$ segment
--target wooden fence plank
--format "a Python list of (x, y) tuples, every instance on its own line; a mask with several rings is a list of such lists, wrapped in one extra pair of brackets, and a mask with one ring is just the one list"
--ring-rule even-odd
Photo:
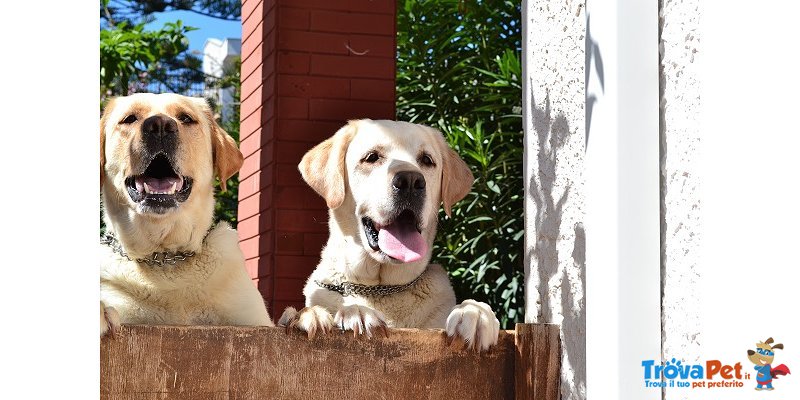
[(515, 348), (515, 394), (517, 400), (558, 400), (560, 396), (560, 360), (561, 356), (559, 326), (554, 324), (516, 324)]
[[(481, 354), (460, 350), (458, 341), (449, 346), (442, 330), (392, 329), (388, 338), (353, 338), (351, 334), (333, 333), (310, 340), (299, 333), (288, 334), (281, 328), (229, 327), (124, 326), (119, 337), (104, 337), (101, 341), (101, 399), (284, 399), (335, 398), (360, 399), (514, 399), (515, 352), (514, 331), (501, 331), (498, 346)], [(537, 358), (530, 363), (535, 379), (555, 379), (553, 383), (534, 381), (533, 387), (558, 388), (558, 372), (539, 375), (538, 370), (539, 360), (536, 349), (545, 351), (544, 357), (551, 356), (554, 337), (557, 354), (558, 327), (553, 336), (548, 325), (544, 330), (524, 331), (526, 351)]]

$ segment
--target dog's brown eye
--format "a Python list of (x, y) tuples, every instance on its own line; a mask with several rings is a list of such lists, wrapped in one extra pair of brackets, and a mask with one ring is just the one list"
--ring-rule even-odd
[(121, 121), (122, 124), (131, 124), (137, 121), (137, 119), (136, 115), (132, 114), (131, 114)]
[(377, 162), (380, 158), (379, 154), (375, 152), (371, 152), (366, 155), (366, 157), (361, 161), (369, 163), (373, 163)]
[(178, 117), (179, 121), (180, 121), (187, 124), (194, 123), (195, 121), (190, 115), (183, 113), (185, 114), (180, 114)]
[(433, 160), (431, 156), (427, 154), (423, 154), (420, 158), (420, 162), (422, 165), (429, 166), (434, 166), (436, 165)]

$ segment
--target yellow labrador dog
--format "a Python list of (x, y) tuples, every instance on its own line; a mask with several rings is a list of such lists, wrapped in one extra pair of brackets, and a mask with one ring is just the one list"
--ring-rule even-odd
[(438, 209), (441, 203), (449, 216), (453, 204), (467, 195), (474, 180), (469, 168), (447, 144), (441, 133), (429, 127), (404, 122), (359, 120), (350, 122), (332, 137), (313, 148), (302, 159), (299, 168), (304, 180), (325, 199), (329, 208), (330, 237), (321, 255), (321, 260), (303, 288), (307, 307), (298, 312), (290, 306), (282, 316), (278, 324), (306, 331), (311, 338), (319, 331), (327, 332), (335, 326), (370, 336), (377, 331), (385, 332), (385, 327), (426, 328), (444, 328), (450, 337), (460, 336), (470, 348), (485, 350), (498, 341), (499, 322), (487, 304), (468, 299), (458, 305), (446, 272), (440, 265), (428, 264), (431, 257), (431, 247), (436, 234)]
[(237, 233), (225, 222), (212, 227), (214, 207), (214, 175), (224, 182), (241, 168), (243, 158), (234, 140), (217, 125), (205, 100), (172, 94), (137, 94), (114, 99), (108, 104), (100, 122), (101, 160), (101, 187), (108, 234), (101, 241), (101, 274), (100, 333), (113, 332), (121, 323), (152, 324), (272, 325), (262, 298), (245, 271), (243, 255), (239, 247)]

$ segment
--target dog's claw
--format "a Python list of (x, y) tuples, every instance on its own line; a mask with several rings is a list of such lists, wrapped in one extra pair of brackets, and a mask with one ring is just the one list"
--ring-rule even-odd
[(470, 351), (473, 350), (474, 347), (477, 348), (477, 351), (480, 352), (480, 348), (476, 346), (473, 345), (475, 345), (475, 341), (469, 342), (471, 341), (465, 341), (463, 346), (462, 349), (466, 351)]
[(284, 311), (279, 319), (275, 325), (279, 327), (283, 326), (288, 328), (290, 321), (296, 317), (297, 313), (296, 308), (289, 306)]
[(375, 333), (383, 330), (385, 335), (389, 335), (385, 332), (386, 326), (385, 317), (378, 311), (365, 306), (355, 305), (342, 306), (338, 311), (334, 319), (337, 326), (344, 331), (348, 330), (352, 330), (355, 337), (366, 334), (370, 339)]
[(312, 326), (307, 332), (307, 338), (309, 341), (313, 340), (316, 335), (316, 327)]
[(287, 307), (278, 322), (278, 326), (285, 326), (287, 334), (292, 331), (296, 330), (305, 331), (309, 340), (312, 340), (319, 333), (326, 334), (331, 331), (333, 323), (333, 319), (330, 313), (320, 306), (313, 306), (304, 308), (298, 312), (292, 307)]
[(389, 334), (387, 326), (384, 321), (384, 323), (381, 324), (379, 329), (383, 334), (384, 337), (387, 338), (389, 337)]

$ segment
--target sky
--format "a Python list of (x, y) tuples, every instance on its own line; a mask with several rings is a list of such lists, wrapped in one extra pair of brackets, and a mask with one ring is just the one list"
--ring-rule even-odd
[(241, 21), (230, 21), (209, 17), (188, 11), (169, 11), (171, 12), (154, 13), (155, 20), (145, 26), (149, 30), (155, 30), (161, 28), (165, 22), (174, 22), (180, 19), (185, 26), (191, 26), (199, 29), (186, 33), (189, 40), (189, 50), (202, 52), (203, 45), (208, 38), (215, 38), (219, 39), (232, 38), (241, 38)]

